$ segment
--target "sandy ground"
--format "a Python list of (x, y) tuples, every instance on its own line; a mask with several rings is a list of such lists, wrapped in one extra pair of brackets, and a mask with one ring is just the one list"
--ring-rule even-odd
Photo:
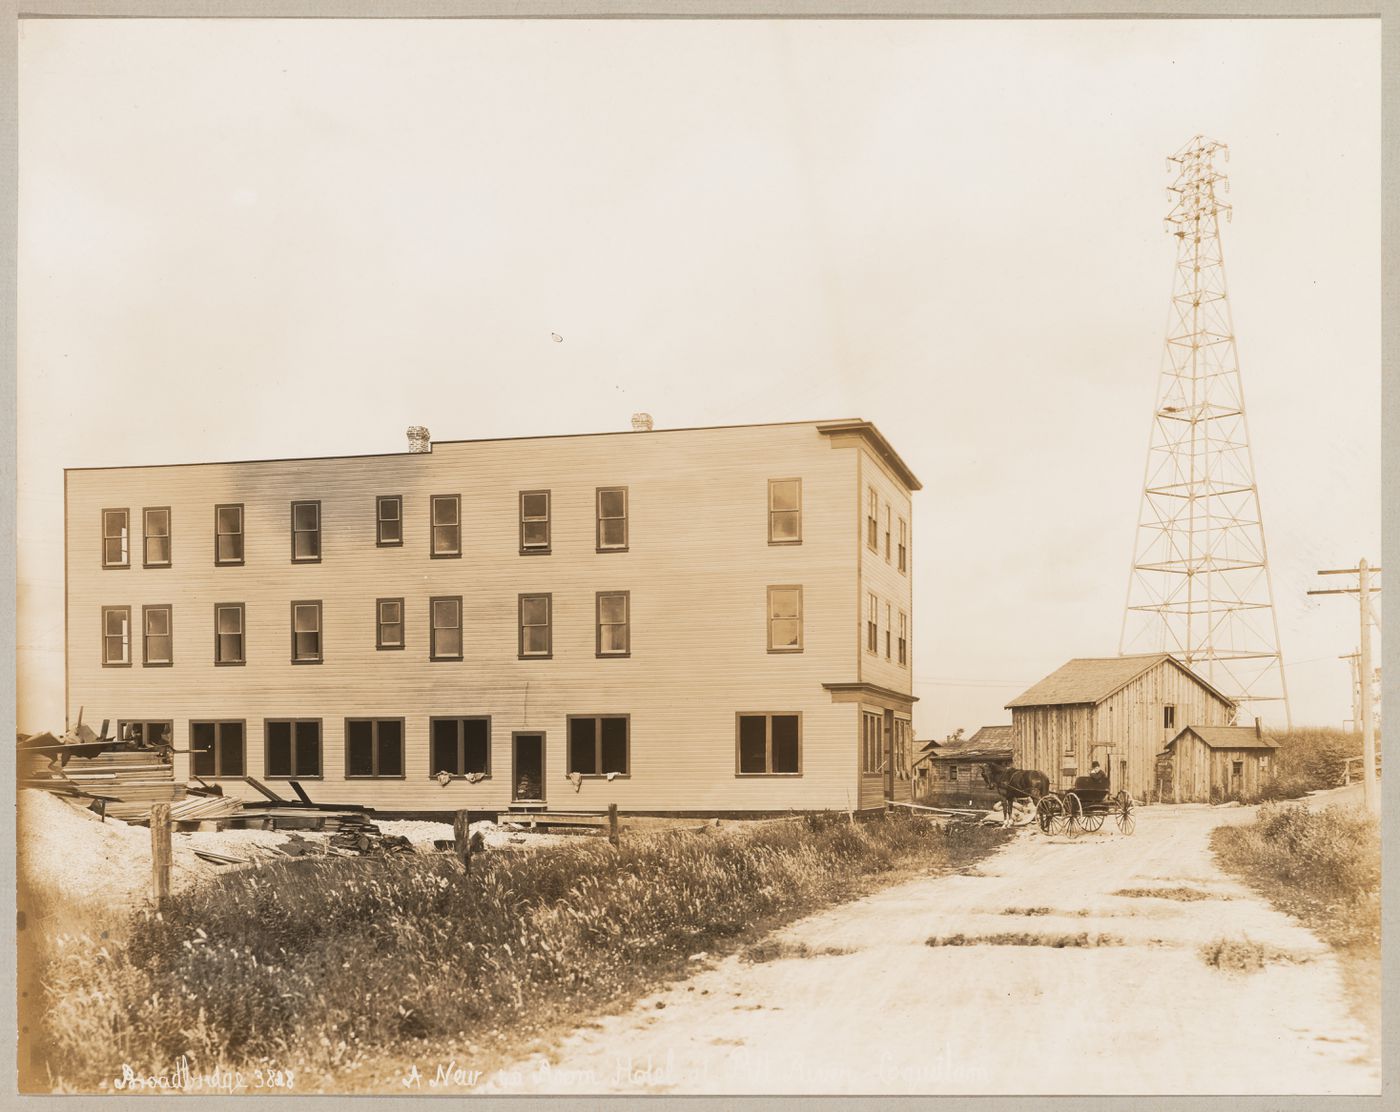
[[(548, 1057), (521, 1061), (494, 1082), (497, 1091), (579, 1093), (887, 1093), (1194, 1094), (1379, 1093), (1379, 1066), (1369, 1057), (1364, 1032), (1349, 1014), (1337, 960), (1312, 934), (1215, 868), (1208, 846), (1209, 831), (1218, 823), (1251, 821), (1251, 809), (1180, 806), (1141, 809), (1135, 836), (1105, 830), (1071, 840), (1026, 829), (1008, 848), (961, 874), (912, 881), (802, 920), (773, 937), (817, 954), (749, 964), (740, 957), (696, 961), (697, 974), (563, 1039)], [(1262, 942), (1294, 957), (1251, 973), (1225, 973), (1206, 964), (1198, 949), (1217, 938)], [(1123, 944), (1079, 949), (1020, 944), (926, 945), (929, 936), (1080, 933), (1115, 935)], [(1212, 895), (1196, 902), (1114, 895), (1119, 889), (1186, 887)]]

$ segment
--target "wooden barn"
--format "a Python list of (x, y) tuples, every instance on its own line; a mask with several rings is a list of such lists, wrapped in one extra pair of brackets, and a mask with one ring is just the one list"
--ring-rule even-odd
[(990, 806), (999, 799), (985, 784), (981, 769), (982, 764), (1010, 765), (1012, 761), (1012, 725), (984, 726), (969, 738), (942, 743), (928, 752), (924, 758), (928, 772), (921, 785), (923, 798), (936, 805), (953, 806)]
[(1278, 744), (1263, 736), (1257, 723), (1254, 727), (1232, 726), (1186, 726), (1168, 743), (1163, 762), (1168, 768), (1169, 788), (1173, 802), (1217, 802), (1255, 797), (1274, 774), (1273, 754)]
[(1006, 705), (1013, 717), (1013, 755), (1015, 767), (1042, 770), (1057, 789), (1071, 787), (1077, 776), (1087, 774), (1094, 759), (1108, 772), (1112, 792), (1125, 789), (1137, 799), (1157, 798), (1156, 765), (1159, 752), (1188, 725), (1207, 727), (1232, 725), (1237, 705), (1170, 654), (1163, 654), (1073, 659)]

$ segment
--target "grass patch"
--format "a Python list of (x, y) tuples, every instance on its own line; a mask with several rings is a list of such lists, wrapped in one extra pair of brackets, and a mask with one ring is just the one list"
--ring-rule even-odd
[(842, 956), (855, 952), (849, 948), (829, 946), (814, 948), (802, 942), (794, 942), (778, 939), (764, 939), (746, 948), (740, 954), (741, 960), (750, 963), (765, 963), (778, 960), (807, 958), (825, 956)]
[(1067, 911), (1045, 907), (1037, 906), (1035, 907), (1009, 907), (1002, 909), (999, 914), (1007, 916), (1027, 916), (1031, 917), (1046, 916), (1087, 917), (1090, 913), (1087, 909), (1080, 909), (1073, 911)]
[(99, 1089), (129, 1064), (137, 1074), (164, 1073), (184, 1054), (192, 1071), (273, 1066), (298, 1070), (297, 1091), (337, 1087), (380, 1062), (426, 1057), (439, 1047), (491, 1062), (551, 1030), (626, 1006), (661, 980), (686, 975), (689, 954), (721, 951), (821, 906), (851, 898), (880, 878), (961, 867), (1005, 842), (1000, 830), (898, 816), (852, 826), (843, 814), (727, 832), (637, 834), (615, 849), (600, 839), (548, 850), (486, 854), (463, 876), (451, 855), (274, 862), (220, 876), (173, 898), (163, 914), (135, 913), (114, 943), (85, 935), (54, 939), (40, 971), (45, 994), (39, 1055), (26, 1071), (26, 1088)]
[(1209, 966), (1228, 972), (1253, 973), (1272, 963), (1296, 963), (1311, 960), (1306, 956), (1297, 954), (1245, 938), (1241, 939), (1217, 938), (1201, 946), (1199, 952), (1202, 959)]
[(1115, 891), (1112, 895), (1133, 898), (1155, 898), (1188, 902), (1192, 902), (1210, 899), (1229, 900), (1230, 896), (1183, 886), (1175, 887), (1145, 888), (1126, 888)]
[(1124, 945), (1124, 940), (1119, 936), (1106, 933), (1050, 933), (1003, 932), (981, 935), (968, 935), (961, 933), (944, 936), (933, 936), (926, 940), (926, 944), (932, 947), (989, 945), (994, 946), (1038, 946), (1056, 948), (1086, 948)]

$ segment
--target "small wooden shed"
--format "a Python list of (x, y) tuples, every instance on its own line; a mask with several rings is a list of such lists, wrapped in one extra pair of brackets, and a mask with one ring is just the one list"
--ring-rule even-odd
[(1078, 658), (1070, 661), (1006, 705), (1012, 711), (1014, 766), (1045, 772), (1054, 788), (1068, 788), (1098, 760), (1108, 774), (1113, 793), (1124, 789), (1141, 801), (1156, 796), (1156, 757), (1187, 723), (1222, 727), (1234, 722), (1237, 704), (1169, 653), (1103, 658)]
[(1163, 755), (1170, 768), (1170, 780), (1173, 802), (1216, 802), (1254, 797), (1273, 776), (1275, 741), (1263, 736), (1257, 722), (1254, 726), (1186, 726), (1169, 742)]
[(985, 784), (981, 769), (982, 764), (1009, 766), (1012, 760), (1012, 727), (1007, 725), (981, 727), (971, 738), (941, 744), (927, 755), (928, 777), (924, 784), (924, 797), (935, 805), (954, 806), (991, 806), (999, 799)]

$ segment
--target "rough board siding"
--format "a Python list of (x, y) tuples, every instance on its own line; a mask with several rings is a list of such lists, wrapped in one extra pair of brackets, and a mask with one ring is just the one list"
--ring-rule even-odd
[[(546, 797), (552, 807), (674, 810), (845, 808), (858, 789), (859, 707), (834, 703), (821, 683), (856, 681), (857, 573), (851, 507), (857, 452), (835, 450), (812, 424), (435, 445), (426, 455), (68, 471), (68, 714), (85, 705), (85, 719), (174, 719), (176, 747), (188, 748), (191, 719), (245, 719), (249, 774), (263, 777), (263, 722), (270, 717), (321, 717), (325, 780), (307, 784), (313, 798), (361, 801), (383, 809), (496, 809), (510, 802), (511, 731), (546, 732)], [(631, 715), (631, 775), (611, 781), (586, 780), (578, 793), (566, 778), (566, 716), (573, 714)], [(101, 668), (98, 614), (103, 605), (173, 605), (174, 667), (142, 668), (138, 627), (133, 630), (132, 668)], [(802, 714), (801, 776), (744, 778), (735, 776), (735, 715), (739, 711)], [(492, 716), (492, 775), (481, 783), (440, 786), (429, 778), (428, 719), (456, 715)], [(406, 778), (344, 783), (344, 719), (375, 716), (405, 718)], [(789, 583), (803, 586), (804, 651), (778, 655), (767, 650), (766, 588)], [(595, 657), (594, 603), (596, 591), (630, 591), (631, 656), (620, 660)], [(789, 476), (803, 479), (803, 543), (794, 547), (767, 544), (767, 482)], [(517, 600), (519, 593), (550, 593), (553, 601), (553, 658), (517, 660)], [(463, 597), (464, 660), (428, 661), (428, 599), (439, 594)], [(595, 489), (601, 486), (629, 487), (629, 551), (595, 552)], [(322, 599), (324, 664), (290, 665), (289, 603)], [(518, 555), (518, 491), (551, 490), (551, 555)], [(246, 604), (247, 665), (213, 666), (213, 608), (220, 601)], [(462, 557), (430, 560), (428, 507), (431, 494), (461, 494)], [(171, 506), (173, 566), (150, 570), (139, 565), (141, 507)], [(321, 501), (322, 561), (294, 566), (290, 559), (290, 502)], [(214, 505), (233, 502), (245, 504), (245, 564), (213, 566)], [(133, 566), (118, 571), (100, 568), (100, 510), (131, 508)], [(379, 598), (404, 598), (405, 649), (376, 651), (374, 603)], [(403, 495), (403, 547), (375, 545), (375, 496)], [(189, 757), (181, 755), (175, 775), (186, 776)]]
[[(1256, 748), (1242, 749), (1212, 749), (1193, 733), (1188, 732), (1178, 737), (1173, 747), (1172, 768), (1173, 799), (1180, 802), (1211, 802), (1213, 796), (1219, 800), (1255, 796), (1268, 781), (1270, 773), (1261, 767), (1260, 756), (1271, 757), (1270, 751)], [(1239, 777), (1233, 776), (1232, 767), (1234, 761), (1241, 761), (1243, 771)]]

